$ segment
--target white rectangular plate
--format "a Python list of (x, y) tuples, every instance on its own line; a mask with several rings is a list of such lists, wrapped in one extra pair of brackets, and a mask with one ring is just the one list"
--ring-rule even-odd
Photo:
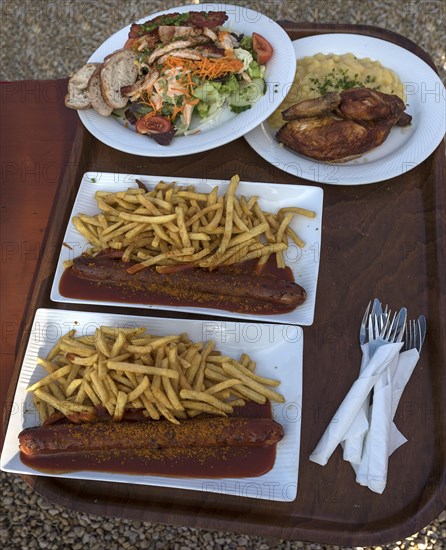
[(87, 240), (78, 233), (71, 221), (74, 216), (80, 214), (94, 215), (100, 213), (94, 197), (97, 190), (117, 192), (125, 190), (130, 187), (136, 187), (135, 178), (144, 182), (151, 189), (161, 180), (168, 182), (175, 181), (179, 185), (195, 185), (199, 192), (210, 192), (215, 185), (219, 186), (223, 195), (228, 186), (228, 181), (187, 178), (179, 178), (109, 173), (89, 173), (84, 174), (73, 208), (63, 242), (70, 247), (62, 246), (51, 291), (51, 299), (56, 302), (71, 303), (87, 303), (99, 305), (142, 308), (154, 308), (160, 310), (170, 310), (216, 316), (230, 315), (233, 319), (253, 319), (274, 322), (304, 325), (311, 325), (313, 321), (319, 265), (322, 224), (323, 191), (320, 187), (250, 182), (240, 182), (237, 194), (247, 196), (258, 195), (260, 208), (276, 213), (280, 208), (288, 206), (299, 206), (316, 212), (316, 218), (309, 218), (302, 216), (295, 216), (291, 226), (306, 243), (305, 249), (301, 249), (291, 242), (284, 254), (286, 264), (291, 268), (295, 281), (307, 291), (307, 298), (304, 304), (291, 312), (275, 315), (244, 314), (209, 308), (184, 306), (149, 305), (103, 301), (94, 301), (63, 297), (59, 291), (59, 282), (64, 270), (63, 265), (64, 260), (72, 260), (88, 248)]
[(150, 318), (109, 313), (100, 313), (45, 309), (39, 309), (36, 313), (18, 382), (0, 463), (1, 470), (12, 473), (48, 476), (24, 465), (19, 458), (18, 436), (22, 429), (39, 424), (38, 418), (26, 388), (47, 374), (36, 362), (38, 356), (45, 356), (61, 336), (74, 327), (77, 335), (91, 335), (101, 324), (116, 327), (146, 327), (150, 333), (161, 335), (186, 332), (193, 341), (215, 340), (218, 351), (236, 357), (247, 352), (257, 364), (256, 372), (261, 375), (281, 380), (277, 389), (285, 396), (285, 404), (273, 404), (273, 418), (284, 427), (284, 438), (277, 446), (276, 460), (273, 469), (262, 476), (251, 478), (195, 479), (94, 472), (83, 471), (63, 474), (54, 477), (107, 481), (186, 489), (279, 501), (291, 501), (296, 499), (301, 426), (303, 330), (299, 327), (287, 325), (228, 322), (223, 321)]

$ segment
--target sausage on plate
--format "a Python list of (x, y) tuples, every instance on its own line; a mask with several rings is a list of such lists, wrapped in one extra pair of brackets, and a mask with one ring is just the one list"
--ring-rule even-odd
[(24, 429), (19, 435), (20, 449), (22, 453), (32, 456), (45, 454), (94, 452), (182, 447), (221, 447), (272, 446), (283, 438), (283, 427), (272, 419), (262, 418), (205, 418), (184, 421), (178, 426), (166, 421), (128, 422), (116, 423), (100, 422), (89, 424), (57, 424)]

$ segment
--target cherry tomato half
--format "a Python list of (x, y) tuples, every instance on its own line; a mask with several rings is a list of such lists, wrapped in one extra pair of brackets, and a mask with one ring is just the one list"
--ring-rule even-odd
[(252, 34), (253, 42), (253, 48), (255, 52), (257, 58), (257, 62), (262, 65), (269, 61), (272, 56), (273, 52), (273, 48), (269, 42), (261, 35), (255, 32)]
[(141, 134), (160, 134), (171, 131), (171, 123), (169, 119), (163, 116), (159, 115), (154, 116), (149, 114), (141, 118), (136, 121), (136, 131)]

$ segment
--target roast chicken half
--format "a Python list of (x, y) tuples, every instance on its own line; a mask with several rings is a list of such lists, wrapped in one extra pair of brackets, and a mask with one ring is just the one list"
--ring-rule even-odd
[(290, 149), (300, 154), (320, 161), (333, 162), (345, 162), (361, 155), (382, 144), (388, 136), (393, 126), (408, 126), (412, 117), (405, 112), (406, 104), (397, 96), (366, 88), (352, 88), (341, 92), (330, 92), (318, 98), (303, 101), (293, 105), (281, 113), (286, 123), (276, 134), (277, 140)]

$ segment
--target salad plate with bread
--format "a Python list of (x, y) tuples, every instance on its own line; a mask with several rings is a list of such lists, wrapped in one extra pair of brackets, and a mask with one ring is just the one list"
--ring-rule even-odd
[(77, 110), (84, 125), (98, 140), (118, 150), (144, 156), (180, 156), (215, 148), (240, 137), (266, 119), (280, 104), (282, 97), (278, 90), (279, 83), (292, 82), (296, 64), (292, 42), (282, 28), (266, 16), (244, 7), (225, 4), (215, 6), (189, 5), (153, 14), (134, 23), (117, 32), (104, 42), (89, 59), (69, 80), (65, 102), (66, 106)]

